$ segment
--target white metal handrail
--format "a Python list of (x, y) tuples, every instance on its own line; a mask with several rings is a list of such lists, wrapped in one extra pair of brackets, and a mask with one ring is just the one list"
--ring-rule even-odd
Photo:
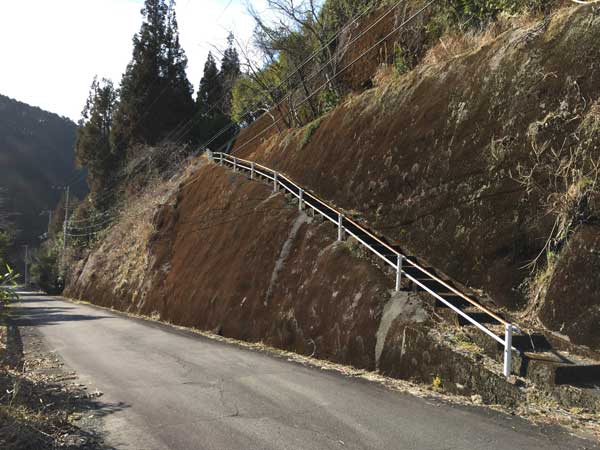
[[(519, 328), (499, 316), (495, 313), (464, 294), (401, 253), (351, 219), (344, 217), (342, 213), (299, 186), (288, 178), (274, 170), (260, 164), (223, 153), (209, 151), (208, 155), (210, 160), (229, 165), (235, 170), (242, 169), (250, 172), (251, 178), (254, 179), (255, 175), (259, 175), (273, 182), (274, 193), (281, 187), (299, 200), (299, 209), (306, 205), (338, 227), (338, 240), (342, 240), (344, 233), (351, 235), (374, 254), (396, 270), (396, 290), (400, 291), (402, 275), (406, 277), (431, 295), (437, 300), (443, 303), (456, 313), (500, 344), (504, 347), (504, 364), (503, 373), (508, 378), (511, 373), (511, 362), (512, 350), (519, 352), (512, 344), (513, 332), (521, 332)], [(504, 326), (504, 339), (457, 307), (421, 281), (405, 271), (405, 263), (438, 283), (476, 308), (492, 317)], [(395, 261), (376, 249), (363, 238), (344, 225), (344, 220), (379, 245), (385, 248), (395, 256)], [(336, 219), (325, 213), (323, 209), (330, 212)]]

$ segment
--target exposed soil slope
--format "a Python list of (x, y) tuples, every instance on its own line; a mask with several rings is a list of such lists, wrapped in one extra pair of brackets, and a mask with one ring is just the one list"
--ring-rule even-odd
[[(547, 20), (508, 31), (477, 50), (440, 64), (424, 65), (401, 77), (391, 77), (380, 86), (350, 99), (326, 116), (306, 144), (305, 130), (293, 130), (245, 144), (252, 130), (238, 140), (236, 155), (262, 163), (281, 171), (348, 211), (364, 217), (382, 233), (393, 238), (409, 252), (422, 256), (454, 278), (489, 295), (497, 304), (513, 308), (526, 305), (527, 300), (521, 285), (530, 272), (522, 267), (539, 254), (551, 230), (553, 218), (546, 215), (538, 198), (528, 195), (514, 177), (518, 165), (530, 166), (533, 146), (564, 140), (594, 111), (593, 105), (600, 97), (600, 19), (587, 8), (572, 8), (559, 12)], [(564, 332), (579, 343), (598, 345), (593, 325), (598, 319), (596, 309), (581, 306), (580, 310), (590, 313), (579, 317), (577, 333)], [(586, 289), (583, 298), (569, 297), (583, 305), (598, 304), (593, 289)], [(567, 285), (583, 284), (588, 272), (574, 272)], [(590, 151), (598, 151), (598, 134), (598, 130), (591, 137)], [(551, 328), (557, 328), (544, 309), (540, 315)]]
[[(531, 164), (531, 148), (564, 138), (593, 116), (600, 93), (598, 54), (600, 43), (592, 37), (600, 31), (600, 19), (581, 9), (569, 9), (544, 22), (510, 30), (477, 50), (443, 63), (424, 65), (403, 76), (389, 76), (377, 87), (354, 97), (305, 129), (276, 132), (275, 128), (247, 144), (249, 137), (258, 135), (270, 123), (266, 116), (244, 132), (237, 144), (235, 154), (274, 167), (399, 243), (407, 253), (413, 253), (500, 305), (515, 309), (528, 305), (521, 285), (530, 272), (522, 266), (539, 254), (553, 225), (537, 197), (528, 194), (513, 177), (516, 166)], [(307, 215), (281, 193), (273, 195), (271, 187), (200, 159), (188, 171), (133, 196), (119, 221), (106, 232), (97, 248), (72, 272), (67, 291), (69, 296), (248, 341), (262, 341), (273, 346), (406, 378), (424, 381), (443, 380), (444, 389), (464, 394), (479, 393), (486, 402), (521, 402), (530, 394), (501, 377), (499, 361), (481, 355), (481, 348), (430, 314), (432, 306), (408, 290), (392, 295), (393, 277), (359, 252), (351, 239), (338, 244), (333, 227)], [(563, 252), (561, 271), (568, 277), (552, 279), (547, 293), (556, 300), (541, 299), (534, 312), (551, 328), (573, 340), (596, 347), (594, 283), (581, 283), (580, 276), (594, 277), (581, 269), (581, 247), (590, 248), (598, 230), (591, 224), (588, 232), (581, 226)], [(563, 327), (559, 320), (568, 308), (573, 327)], [(567, 289), (575, 306), (567, 308), (561, 299)], [(593, 147), (596, 138), (594, 125), (587, 135)], [(568, 287), (573, 283), (583, 284), (577, 292)]]
[[(299, 211), (296, 205), (288, 203), (282, 194), (272, 196), (270, 187), (231, 173), (226, 169), (211, 165), (203, 167), (159, 209), (154, 218), (151, 235), (145, 232), (127, 238), (127, 228), (115, 227), (105, 241), (105, 245), (85, 263), (68, 293), (77, 298), (90, 299), (99, 304), (151, 315), (174, 323), (215, 331), (222, 335), (254, 341), (264, 340), (272, 345), (369, 368), (375, 367), (375, 334), (392, 282), (366, 260), (355, 258), (346, 244), (335, 243), (335, 230), (329, 225), (321, 223)], [(122, 265), (125, 258), (138, 263)]]

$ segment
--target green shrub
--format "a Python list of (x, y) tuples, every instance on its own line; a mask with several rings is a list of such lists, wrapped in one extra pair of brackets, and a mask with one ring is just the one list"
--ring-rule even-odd
[(338, 105), (341, 99), (340, 94), (333, 89), (326, 89), (319, 94), (319, 105), (320, 113), (323, 114), (327, 113)]
[(18, 276), (18, 274), (13, 271), (9, 265), (0, 260), (0, 303), (5, 304), (18, 298), (17, 294), (14, 290)]
[(494, 20), (502, 13), (511, 14), (515, 14), (525, 12), (543, 12), (549, 10), (556, 1), (551, 0), (447, 0), (445, 3), (431, 19), (426, 27), (428, 33), (433, 39), (437, 39), (445, 32), (451, 29), (458, 30), (462, 30), (466, 28), (480, 28), (485, 25)]
[(32, 282), (45, 292), (49, 294), (58, 294), (62, 292), (63, 288), (63, 279), (60, 274), (59, 265), (59, 259), (58, 250), (54, 247), (46, 250), (36, 258), (36, 260), (31, 267), (31, 276)]
[(399, 44), (395, 44), (394, 53), (394, 67), (397, 73), (400, 75), (410, 71), (413, 66), (413, 60), (412, 55), (408, 52)]
[(306, 125), (302, 139), (300, 143), (301, 148), (304, 148), (311, 140), (313, 136), (318, 129), (324, 117), (319, 117), (307, 125)]

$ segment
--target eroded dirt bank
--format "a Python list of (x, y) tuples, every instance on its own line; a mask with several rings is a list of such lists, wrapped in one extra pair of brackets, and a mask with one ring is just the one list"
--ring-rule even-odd
[[(362, 216), (381, 233), (396, 240), (406, 251), (429, 259), (431, 264), (501, 305), (514, 309), (525, 308), (529, 300), (524, 283), (532, 269), (526, 265), (542, 252), (556, 219), (544, 209), (539, 193), (527, 191), (517, 175), (533, 168), (536, 150), (557, 151), (574, 148), (585, 142), (585, 152), (598, 153), (600, 135), (598, 102), (600, 97), (600, 18), (588, 8), (573, 8), (559, 11), (554, 16), (507, 31), (494, 40), (483, 40), (481, 48), (437, 64), (423, 64), (407, 75), (389, 77), (379, 86), (348, 100), (316, 125), (254, 140), (252, 127), (238, 140), (235, 155), (263, 163), (284, 173), (356, 216)], [(586, 247), (591, 253), (598, 233), (597, 225), (590, 224), (587, 231), (578, 232), (547, 295), (533, 308), (546, 326), (577, 343), (599, 348), (596, 324), (600, 319), (596, 284), (589, 279), (596, 277), (586, 270), (577, 270), (582, 262), (572, 255), (574, 249)], [(600, 218), (600, 213), (590, 202), (587, 215)]]
[[(387, 77), (380, 86), (351, 98), (317, 124), (244, 145), (244, 135), (238, 141), (236, 154), (275, 167), (402, 245), (408, 253), (414, 253), (499, 304), (515, 309), (530, 306), (521, 286), (530, 272), (523, 265), (539, 254), (553, 224), (535, 195), (529, 195), (514, 178), (514, 167), (531, 165), (531, 149), (579, 133), (595, 152), (598, 136), (599, 65), (596, 58), (600, 45), (592, 36), (600, 31), (600, 18), (572, 8), (548, 20), (508, 31), (481, 48), (447, 62), (421, 66), (407, 75)], [(231, 337), (269, 345), (399, 377), (440, 384), (449, 392), (481, 395), (483, 402), (528, 403), (528, 390), (502, 379), (498, 362), (481, 355), (481, 350), (436, 319), (428, 303), (408, 291), (393, 296), (393, 277), (364, 256), (350, 239), (338, 244), (334, 227), (297, 210), (297, 204), (265, 185), (200, 159), (191, 171), (137, 195), (91, 253), (70, 274), (67, 296)], [(597, 225), (578, 228), (559, 258), (562, 277), (551, 278), (547, 293), (532, 310), (547, 326), (574, 341), (597, 348), (595, 283), (580, 280), (594, 275), (578, 269), (590, 261), (580, 250), (595, 252)], [(246, 139), (267, 125), (263, 119), (244, 133)], [(564, 297), (578, 307), (564, 307)], [(577, 326), (561, 326), (565, 320)], [(578, 291), (568, 288), (579, 282)]]
[(116, 280), (122, 258), (117, 253), (140, 259), (135, 253), (146, 253), (146, 249), (132, 243), (127, 248), (112, 246), (111, 241), (120, 239), (119, 230), (113, 230), (100, 250), (91, 256), (68, 291), (68, 295), (123, 310), (143, 313), (174, 323), (213, 331), (226, 336), (255, 341), (264, 341), (272, 345), (366, 368), (375, 368), (376, 332), (384, 306), (390, 295), (391, 281), (367, 261), (354, 257), (346, 244), (337, 243), (333, 227), (315, 220), (287, 201), (283, 195), (272, 195), (272, 188), (213, 165), (205, 165), (157, 211), (153, 219), (153, 231), (147, 242), (147, 266), (129, 272), (126, 291), (117, 288), (124, 283)]
[[(223, 167), (204, 162), (198, 171), (174, 188), (166, 201), (153, 204), (142, 197), (137, 203), (147, 204), (146, 212), (137, 216), (124, 215), (118, 225), (112, 228), (102, 243), (76, 271), (66, 292), (68, 296), (121, 310), (145, 315), (166, 321), (252, 342), (262, 342), (271, 346), (398, 377), (430, 383), (436, 378), (443, 380), (444, 390), (466, 395), (481, 394), (484, 402), (514, 404), (526, 393), (502, 379), (500, 365), (491, 360), (488, 366), (475, 371), (476, 355), (471, 351), (462, 351), (442, 334), (431, 313), (431, 305), (418, 295), (407, 291), (393, 293), (394, 277), (373, 263), (352, 240), (338, 241), (335, 227), (298, 210), (297, 203), (280, 193), (274, 194), (270, 185), (250, 180)], [(124, 258), (139, 262), (123, 266)], [(133, 221), (142, 232), (132, 233)]]

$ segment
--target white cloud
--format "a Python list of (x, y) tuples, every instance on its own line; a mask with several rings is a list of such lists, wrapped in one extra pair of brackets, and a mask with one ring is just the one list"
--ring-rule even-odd
[[(142, 0), (2, 0), (0, 19), (0, 60), (2, 64), (0, 71), (0, 93), (73, 119), (78, 119), (94, 75), (110, 78), (117, 83), (131, 57), (131, 41), (141, 24), (140, 10), (143, 4)], [(178, 0), (177, 11), (182, 45), (189, 59), (188, 76), (196, 90), (202, 74), (204, 63), (211, 44), (223, 49), (229, 29), (243, 41), (248, 40), (252, 29), (252, 20), (246, 15), (242, 0)], [(264, 0), (255, 0), (259, 7), (264, 4)]]

